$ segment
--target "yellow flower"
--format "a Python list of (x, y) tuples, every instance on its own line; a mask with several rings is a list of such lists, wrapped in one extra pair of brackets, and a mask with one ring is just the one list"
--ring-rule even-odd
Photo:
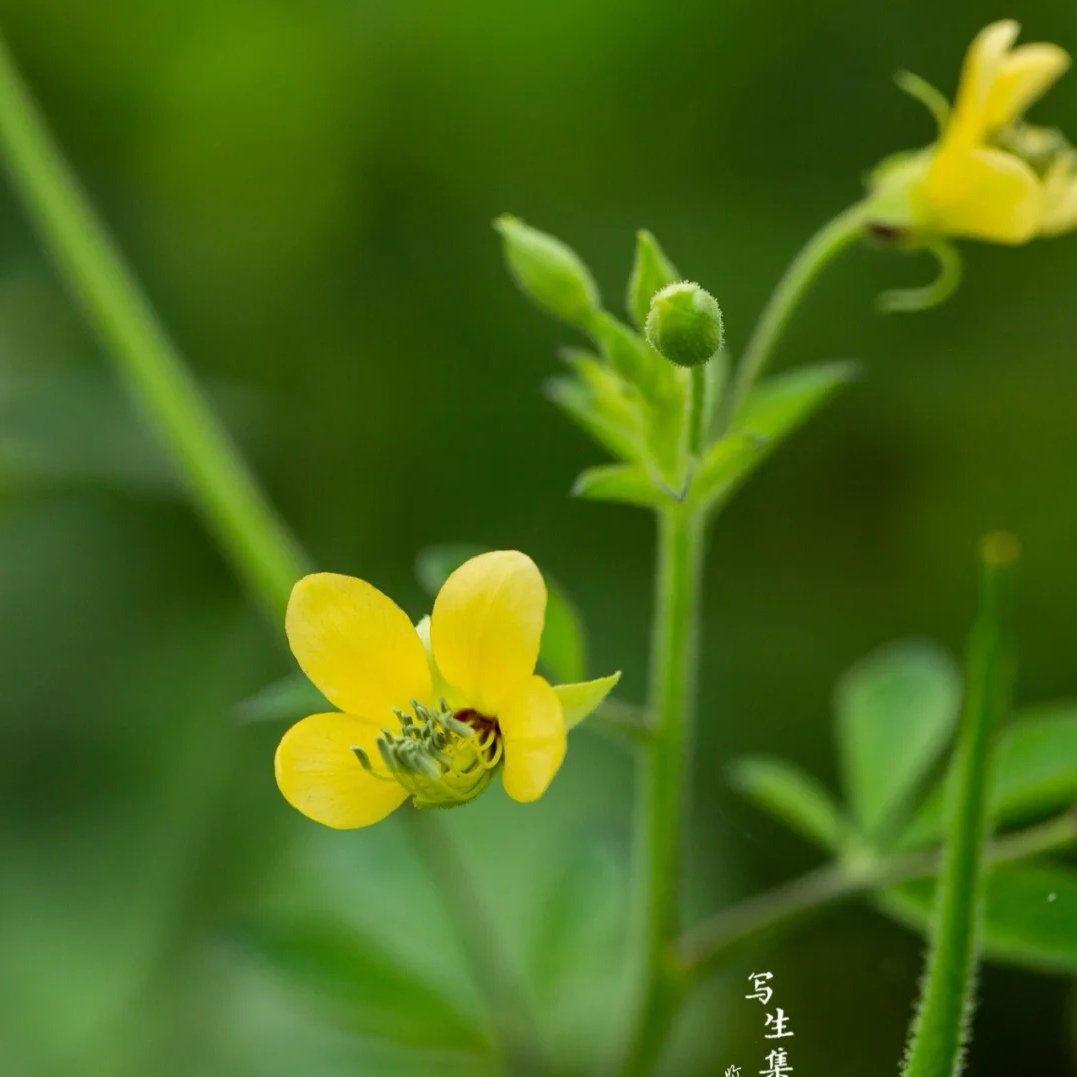
[(1077, 154), (1056, 131), (1030, 126), (1022, 120), (1025, 112), (1069, 67), (1070, 56), (1057, 45), (1041, 43), (1013, 47), (1020, 27), (1013, 19), (990, 24), (976, 36), (967, 53), (954, 106), (950, 114), (941, 96), (919, 80), (907, 79), (905, 85), (936, 109), (941, 128), (938, 142), (924, 150), (903, 154), (884, 162), (872, 177), (868, 206), (876, 229), (916, 240), (944, 235), (1020, 245), (1038, 235), (1054, 235), (1077, 227)]
[(363, 827), (381, 820), (411, 796), (417, 806), (453, 806), (476, 797), (500, 768), (506, 793), (517, 801), (534, 801), (545, 791), (560, 766), (566, 749), (566, 732), (600, 704), (620, 675), (555, 687), (534, 673), (545, 618), (546, 588), (539, 570), (526, 554), (498, 550), (472, 558), (451, 574), (436, 598), (431, 616), (415, 626), (394, 602), (364, 580), (330, 573), (311, 574), (295, 584), (285, 618), (290, 647), (305, 674), (340, 711), (312, 715), (298, 722), (283, 736), (275, 756), (276, 783), (287, 800), (310, 819), (337, 828)]

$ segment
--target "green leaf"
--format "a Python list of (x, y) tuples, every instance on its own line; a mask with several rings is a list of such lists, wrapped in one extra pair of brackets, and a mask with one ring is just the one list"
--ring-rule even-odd
[(594, 356), (581, 350), (571, 349), (562, 354), (575, 376), (553, 378), (546, 384), (547, 396), (580, 427), (615, 457), (629, 461), (641, 461), (645, 452), (645, 434), (642, 402), (634, 389), (630, 389), (613, 370)]
[(595, 500), (629, 504), (645, 507), (660, 507), (668, 504), (672, 497), (671, 493), (660, 490), (643, 467), (634, 463), (602, 466), (587, 469), (578, 476), (572, 490), (574, 496)]
[(623, 949), (626, 907), (624, 896), (628, 890), (623, 863), (605, 841), (578, 842), (572, 855), (556, 876), (541, 905), (529, 948), (532, 978), (542, 994), (552, 1000), (573, 984), (607, 970), (616, 963)]
[[(995, 960), (1044, 972), (1077, 976), (1077, 870), (1060, 865), (1019, 862), (998, 865), (989, 869), (986, 888), (986, 915), (983, 938), (985, 955)], [(886, 914), (921, 932), (927, 928), (934, 899), (935, 880), (924, 879), (889, 888), (877, 896), (877, 904)]]
[(757, 385), (747, 400), (738, 428), (742, 432), (759, 435), (767, 439), (768, 448), (772, 450), (816, 411), (839, 389), (854, 379), (859, 368), (853, 361), (835, 361), (795, 369), (764, 380)]
[(791, 829), (827, 850), (837, 853), (842, 847), (849, 827), (834, 797), (814, 778), (781, 759), (761, 756), (741, 758), (730, 767), (730, 783), (746, 798)]
[(293, 722), (308, 715), (335, 710), (302, 672), (297, 671), (263, 688), (237, 705), (235, 709), (236, 719), (245, 724), (268, 722)]
[(911, 1025), (902, 1072), (903, 1077), (958, 1077), (962, 1069), (974, 1000), (974, 986), (982, 932), (985, 887), (984, 848), (990, 834), (989, 771), (993, 736), (1012, 708), (1013, 665), (1010, 638), (1011, 588), (1017, 557), (1017, 543), (1010, 535), (991, 534), (982, 542), (978, 613), (968, 642), (961, 726), (953, 764), (953, 791), (945, 856), (931, 913), (931, 944), (922, 981), (921, 1001)]
[[(546, 615), (539, 656), (540, 666), (557, 682), (581, 681), (587, 674), (587, 644), (585, 627), (577, 608), (557, 581), (544, 573), (547, 592)], [(415, 569), (420, 585), (434, 597), (452, 572), (470, 558), (487, 551), (484, 547), (468, 544), (449, 544), (424, 548), (417, 556)]]
[[(992, 811), (999, 824), (1015, 823), (1065, 808), (1077, 801), (1077, 703), (1058, 703), (1037, 708), (1026, 713), (1004, 731), (1000, 739), (993, 768)], [(902, 835), (902, 845), (909, 848), (937, 842), (942, 832), (946, 783), (940, 781), (933, 788)]]
[(682, 279), (681, 275), (666, 256), (653, 235), (644, 229), (637, 233), (635, 258), (628, 285), (626, 300), (626, 308), (636, 327), (642, 331), (647, 318), (652, 297), (666, 285)]
[(325, 920), (291, 919), (256, 923), (240, 931), (237, 938), (246, 949), (294, 985), (328, 1005), (331, 1015), (342, 1025), (364, 1035), (415, 1046), (476, 1051), (486, 1049), (490, 1038), (482, 1023), (449, 995), (407, 967), (401, 958), (385, 949), (379, 936), (360, 932), (351, 926)]
[(720, 502), (724, 502), (762, 459), (766, 452), (766, 440), (754, 435), (733, 434), (713, 443), (707, 448), (692, 479), (689, 490), (689, 499), (694, 502), (712, 507)]
[(961, 695), (961, 677), (952, 659), (940, 648), (928, 642), (908, 641), (889, 645), (857, 663), (840, 679), (836, 691), (837, 738), (844, 786), (852, 817), (863, 835), (876, 843), (885, 843), (907, 815), (922, 784), (952, 735), (957, 718)]

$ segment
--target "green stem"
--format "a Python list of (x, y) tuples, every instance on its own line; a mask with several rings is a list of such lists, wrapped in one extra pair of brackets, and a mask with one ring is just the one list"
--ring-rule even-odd
[[(294, 581), (310, 570), (309, 561), (260, 490), (229, 437), (208, 406), (194, 380), (62, 156), (19, 75), (6, 45), (0, 38), (0, 149), (16, 190), (73, 294), (84, 308), (124, 381), (186, 482), (194, 502), (237, 573), (273, 621), (279, 625)], [(519, 994), (506, 970), (494, 973), (498, 961), (476, 912), (474, 894), (447, 844), (421, 837), (425, 863), (457, 913), (452, 919), (469, 938), (464, 954), (475, 964), (476, 981), (494, 1011)], [(513, 1038), (513, 1058), (538, 1058), (537, 1049), (526, 1049)], [(541, 1072), (535, 1067), (511, 1072)]]
[(503, 953), (492, 937), (489, 917), (483, 912), (483, 904), (445, 822), (433, 810), (421, 811), (408, 807), (402, 814), (413, 845), (427, 875), (436, 882), (447, 914), (476, 981), (476, 985), (489, 1007), (505, 1072), (512, 1077), (538, 1077), (548, 1071), (530, 1006), (521, 989), (518, 979), (503, 961)]
[(655, 625), (652, 646), (650, 709), (655, 719), (648, 751), (644, 754), (645, 788), (641, 811), (638, 852), (644, 936), (642, 996), (638, 1020), (633, 1032), (624, 1075), (640, 1075), (649, 1072), (656, 1062), (679, 1002), (682, 984), (669, 960), (670, 946), (680, 931), (680, 894), (684, 806), (688, 796), (687, 762), (695, 700), (699, 623), (704, 547), (704, 521), (698, 514), (681, 504), (660, 513)]
[(706, 364), (699, 364), (691, 368), (691, 379), (689, 393), (688, 448), (692, 458), (698, 458), (702, 450), (704, 438), (704, 414), (707, 395), (707, 379)]
[(968, 649), (962, 729), (954, 764), (951, 813), (945, 862), (938, 886), (932, 936), (920, 1006), (913, 1022), (903, 1070), (904, 1077), (956, 1077), (963, 1070), (965, 1045), (971, 1015), (984, 892), (983, 849), (990, 827), (989, 804), (990, 749), (995, 731), (1011, 711), (1013, 667), (1008, 640), (1008, 598), (1017, 553), (1015, 541), (1009, 535), (993, 535), (984, 542), (980, 610)]
[[(729, 958), (732, 953), (790, 927), (809, 916), (838, 903), (880, 889), (937, 874), (943, 859), (938, 849), (898, 854), (859, 867), (831, 863), (747, 900), (716, 915), (684, 934), (675, 946), (675, 962), (688, 980), (693, 982)], [(987, 847), (986, 861), (993, 864), (1017, 861), (1072, 846), (1077, 840), (1077, 817), (1068, 812), (1056, 818), (997, 839)]]
[(122, 257), (94, 213), (75, 176), (71, 173), (22, 81), (4, 41), (0, 40), (0, 149), (17, 193), (73, 294), (81, 304), (115, 362), (120, 376), (145, 414), (186, 481), (195, 504), (241, 578), (275, 621), (279, 621), (294, 581), (309, 570), (306, 559), (289, 532), (260, 491), (219, 421), (212, 413)]
[(863, 203), (857, 203), (837, 215), (812, 236), (794, 259), (781, 279), (763, 311), (744, 350), (734, 381), (723, 404), (721, 430), (726, 431), (734, 428), (753, 387), (772, 355), (776, 345), (794, 310), (818, 275), (837, 255), (863, 234), (865, 215)]

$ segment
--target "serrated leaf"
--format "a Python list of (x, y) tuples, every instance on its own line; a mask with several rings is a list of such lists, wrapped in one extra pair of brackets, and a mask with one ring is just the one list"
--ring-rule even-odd
[(315, 687), (302, 672), (298, 671), (271, 683), (238, 704), (235, 709), (236, 718), (241, 722), (247, 724), (278, 721), (295, 721), (312, 714), (336, 710)]
[(795, 369), (766, 379), (758, 384), (749, 397), (737, 426), (738, 431), (759, 435), (767, 439), (768, 448), (772, 450), (816, 411), (839, 389), (855, 378), (859, 366), (853, 361), (834, 361)]
[(657, 488), (649, 474), (640, 464), (619, 464), (595, 467), (586, 470), (579, 475), (571, 491), (574, 496), (595, 500), (636, 505), (643, 507), (659, 507), (669, 504), (672, 495)]
[(817, 780), (786, 761), (777, 758), (760, 756), (737, 759), (730, 768), (730, 783), (745, 797), (773, 817), (804, 837), (825, 849), (837, 852), (843, 845), (849, 827), (835, 799)]
[[(582, 618), (575, 605), (555, 579), (544, 573), (547, 592), (546, 616), (540, 647), (539, 664), (556, 682), (572, 682), (582, 680), (587, 674), (587, 647), (586, 632)], [(470, 558), (487, 551), (484, 547), (468, 544), (448, 544), (424, 548), (417, 556), (415, 568), (417, 578), (428, 594), (434, 597), (452, 572)]]
[[(1067, 866), (1022, 862), (996, 865), (988, 871), (986, 887), (986, 917), (982, 939), (986, 957), (1040, 971), (1077, 976), (1077, 871)], [(918, 880), (887, 889), (877, 896), (877, 903), (884, 912), (903, 923), (924, 933), (929, 921), (934, 899), (935, 879)]]
[(235, 935), (242, 946), (296, 987), (322, 1001), (338, 1023), (361, 1034), (403, 1044), (433, 1048), (480, 1051), (488, 1047), (489, 1035), (481, 1020), (461, 1007), (455, 999), (406, 966), (400, 956), (390, 953), (376, 935), (361, 932), (354, 927), (326, 920), (299, 918), (259, 922), (245, 927)]
[(840, 679), (835, 693), (838, 748), (847, 800), (852, 817), (863, 835), (876, 843), (885, 843), (906, 818), (924, 781), (953, 734), (961, 702), (961, 675), (947, 652), (927, 641), (904, 641), (887, 646), (857, 663)]
[[(1001, 734), (993, 767), (992, 790), (992, 814), (1000, 825), (1019, 822), (1065, 808), (1077, 801), (1077, 703), (1059, 703), (1029, 711)], [(902, 846), (915, 847), (936, 842), (942, 834), (946, 783), (939, 781), (927, 796), (902, 836)]]
[(692, 478), (689, 491), (689, 499), (698, 504), (712, 506), (725, 500), (763, 458), (766, 451), (766, 440), (758, 436), (734, 434), (713, 443), (707, 448)]

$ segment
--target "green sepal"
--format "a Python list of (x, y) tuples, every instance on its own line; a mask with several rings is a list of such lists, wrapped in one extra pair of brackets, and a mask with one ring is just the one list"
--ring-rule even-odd
[(626, 309), (637, 329), (643, 330), (653, 296), (664, 287), (681, 279), (681, 275), (663, 252), (656, 239), (648, 230), (638, 230), (634, 262), (627, 288)]
[(645, 468), (637, 464), (618, 464), (600, 466), (588, 469), (579, 475), (571, 491), (574, 496), (594, 500), (635, 505), (642, 507), (655, 508), (668, 505), (674, 498), (671, 493), (662, 491), (655, 483)]
[(838, 853), (845, 846), (850, 827), (835, 799), (821, 783), (792, 764), (778, 758), (758, 756), (736, 760), (730, 767), (730, 784), (747, 799), (794, 831), (827, 851)]
[(505, 258), (513, 277), (520, 289), (542, 309), (566, 323), (581, 328), (586, 328), (599, 310), (600, 300), (597, 286), (587, 266), (571, 248), (556, 238), (529, 226), (511, 215), (502, 215), (493, 225), (502, 236)]
[(252, 724), (264, 722), (293, 722), (312, 714), (336, 710), (301, 671), (296, 671), (266, 686), (237, 704), (234, 711), (236, 719), (243, 724)]

